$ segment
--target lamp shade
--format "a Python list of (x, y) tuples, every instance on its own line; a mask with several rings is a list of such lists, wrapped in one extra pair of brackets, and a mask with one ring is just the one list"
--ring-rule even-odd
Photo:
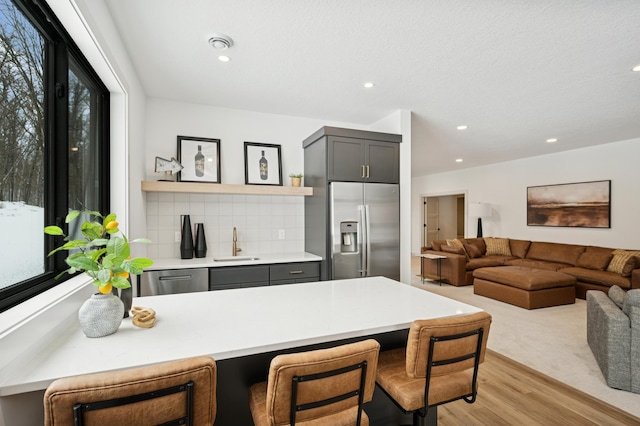
[(491, 205), (483, 203), (469, 203), (469, 216), (474, 217), (491, 217)]

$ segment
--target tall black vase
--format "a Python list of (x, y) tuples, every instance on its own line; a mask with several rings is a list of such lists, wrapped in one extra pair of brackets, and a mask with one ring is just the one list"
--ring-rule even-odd
[(193, 236), (190, 219), (190, 215), (184, 215), (183, 218), (181, 238), (180, 249), (181, 259), (189, 259), (193, 258), (194, 250)]
[(195, 252), (195, 258), (203, 258), (206, 256), (207, 248), (204, 227), (203, 223), (197, 223), (196, 226)]

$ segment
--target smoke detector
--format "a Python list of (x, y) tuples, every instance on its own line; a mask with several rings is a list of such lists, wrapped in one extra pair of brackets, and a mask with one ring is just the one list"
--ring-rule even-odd
[(208, 40), (209, 44), (216, 49), (220, 50), (224, 50), (233, 46), (233, 40), (228, 35), (220, 33), (214, 33)]

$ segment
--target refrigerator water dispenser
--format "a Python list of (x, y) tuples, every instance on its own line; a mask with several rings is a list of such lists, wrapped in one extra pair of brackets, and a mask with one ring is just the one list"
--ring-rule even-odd
[(357, 252), (358, 236), (358, 222), (354, 221), (345, 221), (340, 223), (341, 242), (341, 246), (340, 253), (352, 253)]

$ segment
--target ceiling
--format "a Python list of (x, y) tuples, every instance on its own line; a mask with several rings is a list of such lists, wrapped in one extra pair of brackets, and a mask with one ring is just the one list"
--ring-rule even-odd
[[(636, 0), (519, 0), (515, 1), (493, 0), (230, 0), (105, 0), (148, 96), (230, 108), (369, 125), (400, 109), (412, 111), (412, 175), (417, 176), (454, 170), (640, 137), (640, 73), (630, 70), (640, 63), (640, 2)], [(207, 41), (216, 31), (231, 35), (235, 44), (224, 53), (232, 58), (228, 63), (220, 62)], [(367, 80), (376, 83), (370, 90), (362, 87)], [(551, 137), (559, 140), (554, 143), (544, 142)], [(455, 129), (464, 123), (466, 130)]]

